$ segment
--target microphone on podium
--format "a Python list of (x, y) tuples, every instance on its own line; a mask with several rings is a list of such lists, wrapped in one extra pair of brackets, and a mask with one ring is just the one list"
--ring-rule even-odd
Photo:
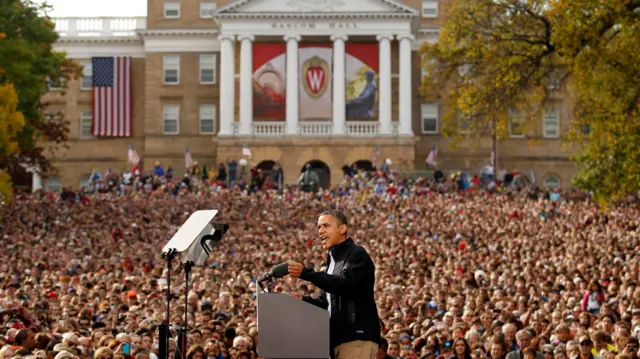
[(289, 273), (288, 270), (288, 263), (280, 263), (273, 268), (271, 272), (268, 272), (264, 273), (257, 279), (258, 283), (259, 283), (276, 278), (281, 278), (285, 276)]

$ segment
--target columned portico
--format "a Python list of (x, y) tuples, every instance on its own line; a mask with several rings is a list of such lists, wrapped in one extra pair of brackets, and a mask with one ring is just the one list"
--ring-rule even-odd
[[(221, 33), (220, 116), (220, 136), (258, 137), (345, 137), (412, 136), (412, 46), (414, 29), (413, 20), (420, 12), (391, 0), (363, 0), (319, 2), (312, 0), (235, 0), (228, 5), (218, 8), (214, 15)], [(263, 37), (270, 44), (279, 37), (286, 51), (282, 59), (263, 60), (260, 64), (254, 64), (254, 42), (260, 43)], [(399, 50), (398, 114), (393, 115), (392, 49), (397, 39)], [(240, 41), (239, 118), (235, 123), (234, 46), (234, 40)], [(370, 44), (377, 41), (375, 65), (362, 57), (370, 57), (371, 51), (366, 51), (359, 57), (351, 53), (351, 40), (355, 44)], [(329, 38), (331, 51), (303, 55), (306, 39), (317, 45), (319, 37)], [(256, 82), (263, 74), (270, 81), (266, 87), (261, 81), (256, 89)], [(355, 16), (364, 12), (377, 13), (370, 17)], [(254, 107), (256, 100), (260, 105), (259, 113)]]
[[(240, 158), (244, 144), (252, 149), (255, 164), (265, 160), (278, 161), (284, 170), (286, 184), (295, 182), (302, 167), (309, 161), (320, 160), (330, 168), (333, 185), (342, 180), (342, 166), (371, 158), (379, 145), (381, 158), (389, 158), (401, 168), (410, 169), (415, 159), (416, 139), (412, 130), (412, 46), (420, 11), (393, 0), (232, 0), (230, 4), (217, 8), (213, 16), (221, 35), (220, 100), (220, 129), (216, 149), (218, 162)], [(239, 63), (239, 100), (234, 99), (234, 65)]]

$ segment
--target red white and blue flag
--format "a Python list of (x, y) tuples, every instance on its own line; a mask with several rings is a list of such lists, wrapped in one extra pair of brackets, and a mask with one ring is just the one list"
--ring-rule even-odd
[(188, 147), (186, 147), (185, 152), (185, 169), (189, 169), (194, 166), (194, 161), (192, 157)]
[(252, 159), (252, 152), (250, 148), (245, 144), (242, 149), (242, 155), (248, 157), (250, 159)]
[(132, 145), (129, 145), (128, 156), (128, 161), (135, 166), (137, 166), (138, 165), (140, 161), (140, 157), (139, 156), (135, 150)]
[(436, 161), (438, 150), (437, 151), (437, 146), (438, 145), (434, 144), (432, 149), (428, 155), (425, 161), (428, 164), (434, 167), (437, 167), (437, 163)]
[(133, 126), (132, 57), (93, 57), (92, 62), (93, 118), (92, 131), (93, 136), (114, 137), (131, 137)]

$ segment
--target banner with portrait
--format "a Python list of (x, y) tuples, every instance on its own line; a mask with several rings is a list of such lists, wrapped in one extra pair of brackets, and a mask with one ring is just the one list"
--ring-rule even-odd
[(377, 121), (378, 117), (378, 85), (379, 55), (378, 44), (346, 43), (345, 83), (346, 119), (353, 121), (362, 121), (373, 120)]
[(254, 107), (253, 112), (255, 121), (285, 121), (286, 117), (286, 44), (271, 44), (253, 43), (253, 103)]

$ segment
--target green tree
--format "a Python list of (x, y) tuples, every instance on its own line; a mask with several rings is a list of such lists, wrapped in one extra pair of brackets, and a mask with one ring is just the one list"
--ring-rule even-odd
[[(584, 150), (576, 156), (577, 163), (582, 170), (575, 180), (576, 185), (594, 191), (603, 204), (608, 199), (617, 200), (638, 191), (640, 183), (640, 116), (638, 112), (640, 104), (640, 10), (640, 0), (619, 0), (602, 2), (590, 0), (582, 0), (577, 4), (567, 1), (561, 1), (549, 11), (555, 30), (554, 39), (566, 65), (572, 75), (571, 80), (576, 96), (576, 125), (570, 133), (569, 138), (582, 144)], [(565, 14), (569, 14), (572, 20), (570, 25), (563, 20)], [(578, 131), (586, 127), (590, 131)]]
[(38, 168), (43, 174), (53, 170), (50, 159), (46, 155), (48, 150), (55, 151), (68, 140), (68, 122), (62, 118), (58, 121), (47, 119), (43, 111), (46, 106), (41, 100), (42, 96), (48, 92), (48, 81), (60, 82), (64, 91), (67, 81), (80, 77), (82, 70), (80, 66), (67, 59), (65, 54), (54, 50), (53, 46), (58, 38), (53, 22), (46, 14), (50, 8), (46, 5), (37, 4), (30, 0), (0, 0), (0, 64), (0, 84), (13, 83), (19, 98), (18, 109), (25, 117), (25, 125), (17, 137), (19, 151), (15, 154), (0, 153), (0, 169), (14, 176), (24, 176), (27, 167)]
[[(439, 41), (434, 44), (425, 44), (420, 51), (423, 56), (423, 66), (426, 72), (422, 90), (427, 99), (441, 99), (449, 109), (443, 117), (443, 132), (454, 139), (454, 145), (461, 137), (461, 119), (469, 127), (468, 136), (492, 134), (497, 139), (506, 138), (509, 130), (510, 112), (520, 114), (524, 131), (539, 123), (540, 115), (554, 90), (567, 91), (574, 100), (574, 125), (566, 139), (579, 143), (581, 149), (576, 158), (580, 171), (574, 180), (577, 185), (593, 192), (603, 202), (615, 201), (636, 190), (640, 181), (640, 128), (638, 111), (640, 90), (640, 32), (640, 0), (453, 0), (447, 11), (447, 21), (442, 25)], [(591, 131), (582, 131), (587, 126)]]

